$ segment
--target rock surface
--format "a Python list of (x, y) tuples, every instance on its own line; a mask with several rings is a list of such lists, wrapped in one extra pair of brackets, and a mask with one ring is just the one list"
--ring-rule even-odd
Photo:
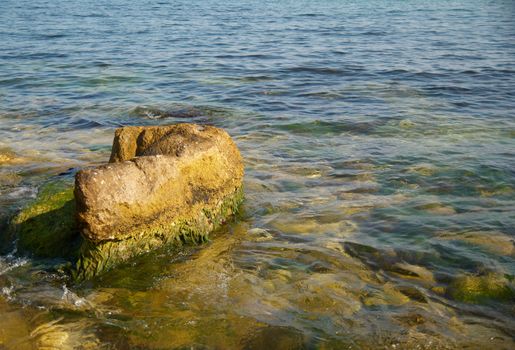
[(21, 252), (44, 258), (53, 258), (57, 257), (72, 258), (77, 256), (81, 241), (74, 218), (75, 212), (75, 202), (73, 196), (73, 188), (69, 182), (65, 181), (48, 182), (39, 190), (38, 197), (12, 219), (9, 235), (17, 239), (17, 247)]
[(230, 215), (235, 212), (242, 199), (243, 162), (240, 153), (228, 134), (224, 131), (214, 127), (189, 124), (179, 124), (162, 127), (124, 127), (116, 131), (110, 163), (96, 168), (82, 170), (77, 173), (75, 183), (75, 193), (78, 223), (85, 241), (77, 268), (81, 277), (88, 277), (119, 262), (172, 241), (187, 241), (200, 242), (206, 239), (208, 233), (220, 225)]
[(507, 279), (505, 275), (491, 272), (483, 275), (468, 275), (468, 274), (457, 276), (448, 288), (448, 293), (453, 299), (464, 302), (471, 303), (482, 303), (489, 300), (496, 300), (500, 301), (507, 300), (515, 300), (515, 283)]

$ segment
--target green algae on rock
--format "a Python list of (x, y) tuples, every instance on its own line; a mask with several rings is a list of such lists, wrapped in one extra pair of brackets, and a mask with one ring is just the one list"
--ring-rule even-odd
[(513, 283), (508, 280), (505, 276), (493, 273), (490, 273), (478, 276), (470, 275), (463, 275), (456, 278), (449, 287), (448, 293), (453, 299), (469, 303), (481, 303), (490, 300), (506, 301), (515, 300), (515, 289)]
[(243, 165), (241, 156), (235, 144), (226, 132), (215, 127), (190, 124), (178, 124), (161, 127), (124, 127), (116, 131), (110, 163), (94, 168), (81, 170), (76, 174), (75, 195), (77, 206), (77, 217), (82, 234), (85, 239), (77, 266), (77, 277), (88, 278), (119, 263), (127, 260), (143, 251), (148, 251), (171, 242), (188, 242), (199, 243), (206, 240), (208, 233), (220, 226), (228, 217), (236, 212), (243, 197), (242, 187)]
[(99, 274), (103, 271), (108, 270), (120, 263), (141, 254), (166, 245), (199, 244), (207, 242), (209, 233), (218, 228), (226, 221), (228, 217), (238, 213), (239, 206), (243, 199), (243, 191), (241, 187), (236, 193), (222, 201), (219, 206), (210, 210), (204, 210), (200, 216), (186, 221), (179, 218), (165, 226), (145, 231), (142, 235), (134, 236), (124, 240), (111, 240), (99, 243), (95, 243), (85, 240), (81, 248), (80, 257), (76, 265), (77, 267), (73, 274), (75, 278), (81, 280), (87, 279)]
[(11, 224), (11, 233), (16, 236), (18, 249), (23, 252), (32, 254), (37, 257), (48, 258), (60, 257), (69, 258), (75, 257), (81, 241), (75, 219), (75, 203), (73, 193), (73, 186), (69, 183), (65, 181), (49, 182), (41, 188), (36, 199), (21, 211), (13, 220)]
[(447, 240), (466, 243), (477, 246), (493, 254), (504, 256), (515, 256), (515, 240), (505, 233), (498, 231), (466, 231), (462, 232), (441, 232), (435, 237), (440, 240)]
[(19, 250), (44, 258), (64, 257), (76, 265), (72, 275), (80, 280), (90, 278), (136, 256), (165, 245), (186, 243), (199, 244), (207, 241), (208, 234), (222, 225), (230, 217), (237, 213), (243, 198), (243, 165), (240, 153), (228, 134), (223, 130), (213, 127), (188, 124), (178, 124), (164, 127), (125, 127), (117, 130), (113, 148), (112, 163), (79, 171), (75, 177), (75, 189), (69, 181), (53, 181), (42, 187), (36, 200), (21, 211), (12, 222), (11, 231), (18, 243)]

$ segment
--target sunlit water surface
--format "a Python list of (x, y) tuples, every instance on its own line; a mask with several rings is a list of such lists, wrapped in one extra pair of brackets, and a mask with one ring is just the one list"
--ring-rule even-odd
[[(54, 268), (57, 263), (20, 256), (7, 241), (0, 257), (0, 349), (58, 348), (153, 349), (189, 348), (200, 349), (488, 348), (514, 349), (515, 206), (515, 6), (513, 1), (140, 1), (114, 0), (73, 1), (1, 0), (0, 9), (0, 231), (5, 232), (10, 217), (37, 195), (38, 187), (69, 169), (107, 162), (114, 129), (122, 125), (156, 125), (182, 122), (209, 123), (226, 129), (234, 137), (245, 159), (245, 202), (241, 217), (215, 234), (205, 246), (159, 251), (142, 257), (95, 280), (79, 285)], [(459, 283), (471, 290), (488, 287), (506, 292), (472, 302), (460, 299)]]

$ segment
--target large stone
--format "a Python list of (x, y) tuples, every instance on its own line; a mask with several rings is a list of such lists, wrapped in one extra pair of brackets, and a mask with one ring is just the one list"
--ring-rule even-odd
[(79, 277), (89, 277), (124, 260), (167, 243), (189, 241), (202, 243), (210, 232), (215, 229), (236, 211), (242, 199), (243, 162), (240, 153), (228, 134), (224, 131), (214, 127), (189, 124), (178, 124), (164, 127), (124, 127), (116, 131), (110, 163), (99, 167), (81, 170), (76, 174), (75, 191), (78, 224), (85, 239), (77, 266)]

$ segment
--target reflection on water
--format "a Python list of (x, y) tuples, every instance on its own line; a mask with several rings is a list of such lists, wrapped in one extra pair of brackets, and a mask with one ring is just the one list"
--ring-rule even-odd
[[(0, 348), (15, 349), (170, 349), (224, 349), (489, 348), (510, 349), (515, 347), (515, 220), (514, 125), (515, 49), (509, 40), (514, 35), (512, 3), (483, 1), (418, 3), (332, 1), (306, 2), (242, 2), (221, 4), (210, 0), (153, 3), (97, 0), (90, 2), (6, 1), (0, 3), (0, 233)], [(211, 236), (211, 241), (200, 247), (167, 248), (148, 254), (91, 281), (76, 285), (63, 271), (63, 261), (40, 260), (18, 254), (15, 242), (4, 234), (14, 213), (31, 200), (46, 181), (71, 175), (77, 168), (104, 163), (109, 157), (114, 127), (122, 125), (157, 125), (177, 122), (209, 123), (227, 129), (240, 148), (246, 162), (245, 199), (241, 216)]]

